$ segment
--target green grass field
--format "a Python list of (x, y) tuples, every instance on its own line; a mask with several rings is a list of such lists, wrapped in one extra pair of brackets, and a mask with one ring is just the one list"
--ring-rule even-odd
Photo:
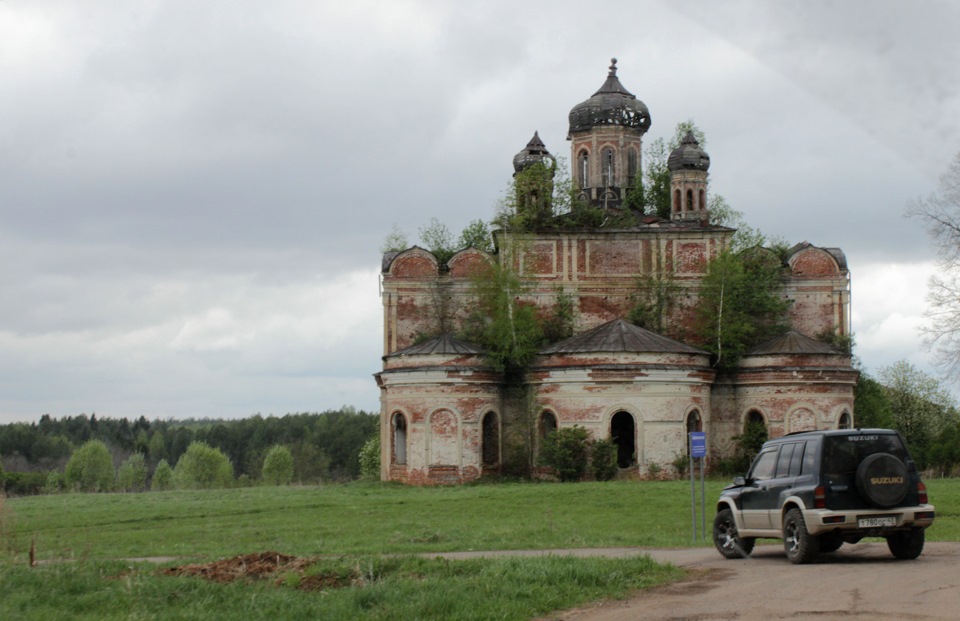
[[(517, 483), (440, 488), (417, 488), (376, 484), (128, 494), (74, 494), (6, 499), (0, 509), (0, 592), (15, 595), (0, 599), (0, 618), (96, 618), (105, 619), (224, 618), (243, 614), (244, 618), (418, 618), (523, 619), (598, 599), (622, 596), (632, 590), (676, 578), (683, 573), (645, 559), (576, 559), (569, 557), (448, 561), (408, 556), (419, 553), (472, 550), (548, 549), (627, 546), (664, 547), (709, 546), (709, 540), (692, 541), (689, 481), (555, 484)], [(218, 584), (195, 578), (161, 576), (154, 565), (125, 559), (168, 555), (179, 559), (165, 566), (229, 557), (267, 550), (302, 557), (321, 557), (306, 573), (341, 572), (351, 567), (352, 576), (343, 586), (310, 593), (297, 589), (303, 575), (281, 576), (279, 587), (268, 581)], [(927, 481), (938, 516), (928, 540), (960, 541), (960, 480)], [(712, 504), (724, 482), (707, 481), (708, 527)], [(29, 567), (26, 560), (33, 542), (39, 561), (70, 560)]]

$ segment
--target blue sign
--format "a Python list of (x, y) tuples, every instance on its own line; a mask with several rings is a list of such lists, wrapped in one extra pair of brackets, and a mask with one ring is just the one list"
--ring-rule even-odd
[(696, 458), (703, 458), (707, 456), (705, 432), (689, 432), (690, 439), (691, 453), (691, 457)]

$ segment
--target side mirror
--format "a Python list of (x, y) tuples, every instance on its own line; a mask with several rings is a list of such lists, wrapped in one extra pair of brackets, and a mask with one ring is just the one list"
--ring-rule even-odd
[(736, 486), (741, 486), (741, 487), (746, 485), (746, 480), (744, 476), (738, 476), (734, 478), (733, 484)]

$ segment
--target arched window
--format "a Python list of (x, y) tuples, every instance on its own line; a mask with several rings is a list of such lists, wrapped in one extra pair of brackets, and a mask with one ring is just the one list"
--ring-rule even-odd
[(693, 201), (693, 191), (690, 189), (688, 189), (686, 195), (686, 200), (685, 211), (689, 212), (694, 210)]
[(705, 196), (705, 190), (701, 189), (699, 192), (698, 205), (699, 210), (706, 210), (707, 208)]
[(602, 152), (602, 158), (601, 162), (602, 166), (602, 185), (605, 187), (611, 187), (615, 185), (615, 176), (614, 153), (611, 148), (605, 148)]
[(581, 151), (578, 156), (578, 181), (580, 189), (584, 189), (588, 187), (589, 176), (588, 169), (589, 159), (586, 151)]
[(614, 414), (611, 419), (610, 436), (612, 440), (617, 447), (617, 459), (618, 467), (623, 468), (627, 468), (635, 463), (636, 449), (636, 424), (632, 415), (627, 412), (621, 411)]
[(693, 410), (687, 415), (686, 422), (686, 445), (687, 453), (689, 454), (690, 443), (689, 438), (689, 434), (693, 432), (699, 432), (703, 430), (702, 425), (702, 420), (699, 411)]
[(681, 210), (681, 193), (679, 189), (674, 191), (673, 209), (674, 213), (679, 213)]
[(557, 430), (558, 426), (556, 416), (551, 412), (545, 411), (541, 413), (539, 421), (539, 434), (541, 438), (544, 438), (551, 433)]
[(627, 153), (627, 176), (628, 174), (627, 185), (630, 187), (635, 187), (636, 183), (635, 178), (637, 174), (637, 154), (633, 149), (629, 149)]
[(499, 426), (498, 417), (495, 412), (489, 412), (482, 418), (482, 437), (481, 441), (482, 463), (485, 466), (491, 466), (496, 465), (499, 461), (500, 448), (499, 443)]
[(838, 424), (838, 429), (849, 429), (852, 427), (852, 423), (851, 418), (849, 413), (843, 412), (840, 417)]
[(405, 416), (399, 412), (393, 414), (392, 429), (393, 442), (392, 459), (392, 463), (399, 465), (405, 465), (407, 462), (407, 426)]

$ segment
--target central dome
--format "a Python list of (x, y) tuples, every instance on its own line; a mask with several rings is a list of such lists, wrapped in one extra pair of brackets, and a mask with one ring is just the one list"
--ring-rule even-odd
[(635, 128), (644, 133), (649, 129), (651, 122), (649, 111), (646, 105), (623, 87), (616, 75), (616, 59), (613, 58), (606, 81), (590, 98), (574, 106), (569, 113), (569, 133), (585, 131), (594, 127), (611, 125)]

